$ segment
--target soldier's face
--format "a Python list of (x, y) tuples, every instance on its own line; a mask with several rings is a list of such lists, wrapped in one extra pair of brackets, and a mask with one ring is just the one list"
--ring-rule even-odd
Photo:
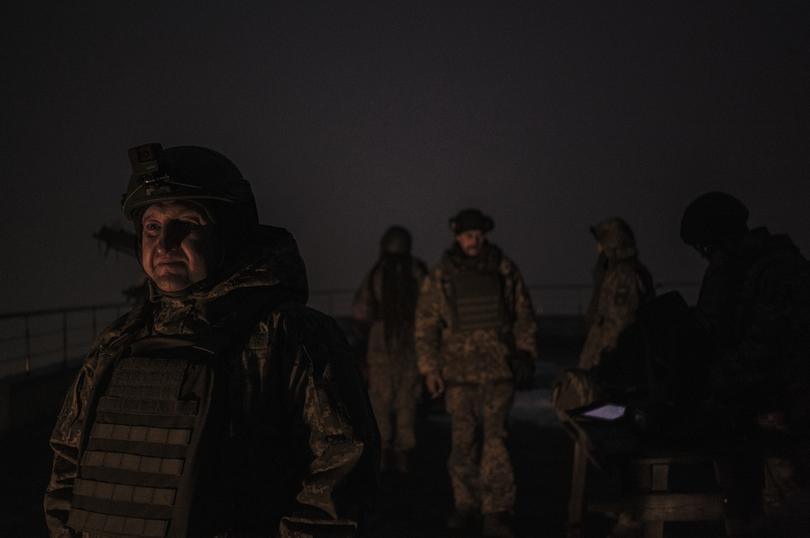
[(475, 257), (480, 254), (485, 241), (485, 235), (483, 231), (479, 230), (469, 230), (456, 235), (456, 240), (464, 254), (470, 257)]
[(711, 261), (715, 254), (720, 251), (719, 245), (713, 244), (694, 244), (693, 247), (699, 254), (703, 258), (708, 261)]
[(162, 291), (171, 292), (180, 291), (207, 277), (215, 251), (211, 224), (201, 212), (192, 205), (173, 201), (153, 204), (146, 209), (142, 217), (141, 260), (144, 271)]

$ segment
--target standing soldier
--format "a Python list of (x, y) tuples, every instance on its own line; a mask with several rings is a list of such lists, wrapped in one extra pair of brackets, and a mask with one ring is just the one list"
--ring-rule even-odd
[(274, 536), (356, 536), (376, 480), (378, 439), (369, 404), (342, 335), (333, 319), (303, 306), (307, 298), (306, 274), (293, 237), (284, 229), (260, 225), (251, 187), (231, 161), (210, 149), (188, 146), (164, 149), (157, 143), (130, 149), (133, 172), (123, 200), (123, 212), (135, 225), (138, 259), (148, 278), (149, 298), (101, 333), (66, 396), (51, 437), (54, 465), (43, 503), (51, 537), (147, 536), (152, 537)]
[[(483, 513), (483, 534), (491, 536), (513, 536), (508, 520), (514, 508), (516, 491), (512, 466), (506, 444), (506, 423), (513, 399), (515, 385), (530, 377), (537, 354), (536, 341), (536, 324), (529, 294), (517, 267), (498, 247), (486, 241), (486, 234), (494, 228), (493, 220), (477, 209), (464, 209), (449, 221), (456, 242), (444, 254), (422, 285), (416, 316), (416, 347), (419, 371), (425, 378), (427, 389), (435, 399), (446, 390), (446, 408), (451, 417), (452, 445), (448, 464), (456, 509), (448, 519), (448, 527), (455, 529), (468, 527)], [(477, 426), (482, 430), (483, 447), (476, 438)]]
[[(410, 451), (415, 447), (414, 425), (419, 387), (414, 348), (414, 319), (419, 287), (427, 272), (425, 263), (411, 255), (411, 235), (404, 227), (392, 226), (384, 234), (380, 243), (380, 258), (364, 279), (354, 298), (353, 315), (356, 319), (372, 323), (369, 334), (367, 356), (369, 394), (384, 448), (381, 468), (386, 471), (391, 464), (391, 450), (394, 456), (393, 461), (397, 471), (407, 474)], [(394, 418), (395, 428), (391, 427)]]
[[(712, 409), (722, 409), (730, 447), (717, 457), (718, 478), (726, 496), (726, 522), (728, 535), (810, 536), (810, 395), (810, 265), (787, 235), (772, 234), (764, 227), (748, 229), (748, 209), (739, 200), (724, 192), (709, 192), (695, 199), (684, 211), (680, 237), (708, 262), (695, 310), (713, 340), (715, 359), (708, 376), (712, 387)], [(767, 532), (763, 530), (764, 515), (769, 519)]]
[(605, 220), (590, 229), (597, 242), (598, 259), (594, 271), (594, 287), (586, 318), (588, 329), (586, 340), (580, 355), (579, 368), (590, 369), (598, 365), (604, 352), (614, 349), (621, 333), (625, 328), (635, 321), (638, 308), (655, 295), (651, 274), (639, 260), (633, 232), (624, 220), (615, 217)]

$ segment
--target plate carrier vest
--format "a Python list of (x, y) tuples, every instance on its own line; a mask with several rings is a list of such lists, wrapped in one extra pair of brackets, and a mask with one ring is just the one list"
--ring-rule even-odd
[(128, 536), (164, 538), (186, 536), (193, 488), (199, 464), (197, 450), (209, 413), (217, 353), (178, 337), (154, 336), (135, 341), (128, 354), (117, 361), (107, 386), (102, 390), (91, 418), (92, 424), (79, 465), (78, 476), (75, 480), (68, 526), (88, 537)]
[(462, 270), (452, 277), (454, 316), (453, 330), (464, 332), (485, 329), (500, 329), (506, 322), (506, 317), (503, 293), (503, 285), (501, 276), (497, 271), (485, 272)]

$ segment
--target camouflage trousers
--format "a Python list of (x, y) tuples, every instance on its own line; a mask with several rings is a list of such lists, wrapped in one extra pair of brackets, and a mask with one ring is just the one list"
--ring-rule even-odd
[[(447, 410), (451, 418), (452, 443), (448, 466), (456, 508), (463, 510), (472, 509), (479, 510), (483, 513), (511, 512), (514, 507), (516, 492), (513, 470), (506, 444), (507, 433), (506, 424), (513, 400), (514, 390), (512, 383), (508, 382), (461, 385), (452, 385), (447, 388), (445, 397)], [(479, 441), (478, 430), (482, 433)]]
[(792, 435), (788, 435), (785, 428), (785, 435), (776, 450), (769, 451), (764, 459), (764, 485), (762, 497), (764, 511), (768, 520), (768, 536), (781, 537), (810, 536), (810, 471), (810, 443), (807, 434), (799, 435), (794, 431)]
[(368, 364), (368, 374), (369, 396), (380, 434), (383, 449), (406, 450), (413, 449), (416, 443), (414, 428), (416, 410), (420, 385), (418, 375), (415, 364), (399, 365), (386, 364)]
[(728, 532), (737, 531), (772, 538), (791, 538), (801, 536), (810, 536), (810, 486), (807, 479), (810, 468), (810, 447), (805, 439), (797, 439), (786, 435), (786, 430), (766, 423), (761, 420), (765, 415), (758, 417), (759, 427), (733, 448), (724, 450), (715, 460), (717, 477), (726, 499), (726, 525)]
[(763, 507), (769, 523), (768, 528), (769, 532), (768, 536), (781, 537), (810, 536), (810, 514), (807, 509), (810, 505), (810, 487), (804, 482), (794, 461), (785, 457), (768, 457), (765, 461), (765, 476), (763, 494)]

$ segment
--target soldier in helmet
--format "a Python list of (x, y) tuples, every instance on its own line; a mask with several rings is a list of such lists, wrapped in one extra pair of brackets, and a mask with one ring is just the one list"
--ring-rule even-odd
[[(772, 235), (766, 228), (748, 229), (748, 210), (740, 201), (727, 193), (711, 192), (696, 198), (684, 211), (681, 226), (681, 238), (708, 261), (695, 312), (713, 339), (715, 360), (710, 376), (713, 407), (723, 411), (732, 447), (718, 458), (718, 475), (727, 497), (727, 526), (730, 535), (760, 533), (770, 536), (810, 535), (807, 508), (810, 502), (807, 489), (810, 418), (808, 371), (810, 352), (810, 266), (787, 235)], [(770, 529), (762, 530), (763, 509), (773, 521)]]
[(333, 320), (304, 306), (308, 292), (304, 266), (292, 236), (284, 229), (259, 225), (251, 187), (231, 161), (211, 149), (187, 146), (164, 149), (157, 143), (130, 149), (133, 172), (123, 200), (123, 213), (135, 224), (139, 262), (148, 277), (149, 298), (102, 332), (68, 392), (51, 437), (53, 468), (43, 504), (51, 536), (148, 536), (152, 537), (213, 536), (355, 536), (376, 479), (379, 440), (368, 402), (344, 340)]
[(424, 262), (411, 255), (411, 234), (402, 226), (392, 226), (384, 234), (380, 242), (380, 258), (365, 277), (353, 300), (353, 317), (371, 323), (368, 341), (367, 358), (369, 394), (383, 445), (382, 470), (388, 470), (392, 460), (397, 471), (407, 474), (409, 453), (415, 446), (414, 425), (419, 387), (414, 348), (414, 316), (420, 285), (427, 272)]
[(594, 271), (594, 289), (586, 317), (588, 328), (586, 340), (580, 355), (579, 368), (590, 369), (598, 365), (604, 352), (614, 349), (623, 330), (635, 321), (636, 314), (639, 307), (655, 295), (651, 274), (639, 260), (634, 234), (628, 224), (624, 220), (614, 217), (603, 221), (590, 228), (597, 243), (598, 258)]
[[(464, 209), (449, 221), (455, 240), (423, 282), (416, 313), (416, 346), (418, 367), (432, 396), (437, 397), (444, 392), (447, 410), (451, 417), (452, 443), (448, 465), (453, 493), (455, 510), (448, 519), (448, 528), (469, 528), (483, 513), (483, 533), (490, 536), (513, 536), (508, 519), (514, 508), (516, 490), (513, 471), (506, 445), (506, 423), (513, 399), (515, 384), (523, 382), (531, 373), (536, 355), (536, 324), (529, 294), (517, 266), (495, 245), (487, 241), (486, 236), (494, 227), (493, 220), (477, 209)], [(481, 430), (482, 442), (477, 439), (476, 429)]]

